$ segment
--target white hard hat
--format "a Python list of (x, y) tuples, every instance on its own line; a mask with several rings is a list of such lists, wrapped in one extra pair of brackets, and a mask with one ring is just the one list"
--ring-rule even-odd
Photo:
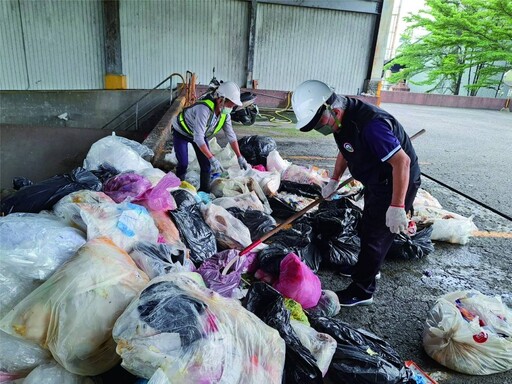
[(292, 107), (297, 119), (296, 128), (305, 131), (310, 131), (313, 127), (306, 127), (313, 119), (316, 116), (323, 104), (325, 104), (334, 93), (334, 90), (324, 83), (317, 80), (307, 80), (298, 86), (293, 93), (292, 98)]
[(227, 81), (220, 84), (217, 90), (217, 95), (224, 98), (228, 99), (238, 106), (242, 106), (242, 103), (240, 99), (240, 87), (235, 83), (231, 81)]

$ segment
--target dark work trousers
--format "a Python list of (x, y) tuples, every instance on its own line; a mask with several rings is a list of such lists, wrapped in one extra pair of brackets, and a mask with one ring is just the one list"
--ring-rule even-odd
[[(361, 226), (361, 248), (358, 259), (353, 271), (352, 276), (353, 281), (348, 288), (356, 297), (368, 298), (372, 296), (376, 288), (376, 282), (375, 277), (380, 270), (386, 255), (393, 241), (395, 236), (386, 225), (386, 212), (391, 202), (392, 194), (392, 183), (390, 180), (388, 184), (373, 186), (365, 188), (364, 203), (364, 207)], [(412, 209), (413, 203), (418, 189), (420, 185), (420, 179), (410, 183), (408, 189), (405, 200), (405, 208), (406, 212)]]
[[(208, 159), (201, 151), (198, 146), (194, 143), (192, 139), (185, 136), (173, 129), (173, 144), (176, 156), (178, 162), (176, 170), (176, 176), (184, 181), (188, 165), (188, 143), (191, 143), (196, 154), (200, 167), (200, 190), (207, 192), (210, 192), (210, 173), (211, 167)], [(207, 139), (205, 137), (205, 142), (209, 149), (209, 146)]]

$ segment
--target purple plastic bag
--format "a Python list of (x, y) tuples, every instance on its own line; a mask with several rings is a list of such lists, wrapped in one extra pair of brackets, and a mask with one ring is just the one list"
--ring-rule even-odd
[[(229, 298), (233, 297), (233, 292), (240, 284), (241, 280), (241, 276), (246, 270), (247, 265), (249, 261), (245, 256), (239, 257), (239, 251), (231, 249), (220, 252), (205, 260), (196, 272), (200, 273), (207, 287), (225, 297)], [(221, 275), (224, 268), (233, 258), (237, 258), (237, 260), (226, 275)]]
[(150, 181), (143, 176), (133, 173), (122, 173), (111, 178), (106, 181), (103, 187), (103, 191), (116, 202), (119, 203), (126, 201), (131, 202), (142, 196), (152, 186)]

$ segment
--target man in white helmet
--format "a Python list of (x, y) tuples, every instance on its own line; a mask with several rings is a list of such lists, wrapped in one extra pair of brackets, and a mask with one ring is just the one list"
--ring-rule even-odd
[(240, 169), (248, 169), (248, 163), (241, 154), (238, 144), (236, 135), (232, 127), (230, 114), (234, 105), (241, 106), (240, 89), (234, 82), (228, 81), (220, 84), (213, 97), (198, 100), (195, 104), (184, 109), (173, 123), (173, 143), (178, 163), (177, 165), (176, 174), (181, 180), (185, 179), (188, 163), (188, 143), (192, 143), (200, 166), (200, 190), (209, 192), (211, 173), (222, 173), (223, 169), (219, 161), (210, 151), (208, 140), (223, 129), (230, 144), (237, 157)]
[(357, 262), (350, 272), (353, 281), (346, 289), (336, 292), (342, 306), (367, 305), (373, 303), (373, 295), (376, 288), (376, 278), (396, 234), (407, 230), (408, 224), (406, 212), (412, 209), (412, 205), (420, 184), (420, 171), (416, 154), (409, 138), (400, 124), (395, 118), (384, 110), (355, 98), (336, 95), (333, 90), (323, 82), (315, 80), (308, 80), (297, 87), (292, 96), (292, 106), (297, 118), (297, 128), (303, 131), (315, 130), (324, 135), (333, 134), (339, 150), (331, 179), (322, 189), (322, 197), (329, 198), (337, 189), (340, 178), (348, 167), (353, 177), (364, 185), (364, 207), (360, 233), (361, 247)]

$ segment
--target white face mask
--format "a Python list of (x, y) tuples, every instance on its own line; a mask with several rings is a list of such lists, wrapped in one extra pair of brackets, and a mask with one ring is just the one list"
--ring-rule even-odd
[(227, 107), (223, 107), (221, 111), (222, 114), (230, 114), (232, 112), (232, 108)]

